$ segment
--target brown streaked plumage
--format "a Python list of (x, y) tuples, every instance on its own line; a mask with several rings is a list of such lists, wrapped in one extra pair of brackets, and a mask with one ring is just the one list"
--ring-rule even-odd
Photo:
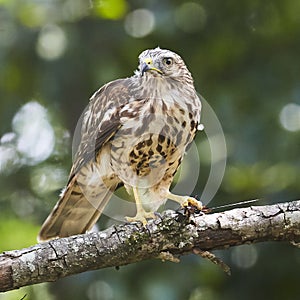
[(81, 131), (81, 138), (71, 171), (68, 183), (55, 207), (44, 223), (38, 237), (40, 241), (82, 233), (90, 229), (98, 219), (112, 194), (119, 184), (124, 184), (128, 191), (133, 191), (137, 208), (137, 213), (135, 217), (128, 217), (127, 221), (141, 221), (145, 224), (147, 218), (153, 217), (153, 213), (168, 199), (179, 202), (183, 206), (191, 204), (201, 208), (201, 203), (188, 196), (178, 196), (169, 192), (171, 183), (188, 145), (193, 141), (200, 119), (201, 104), (194, 88), (192, 77), (180, 56), (168, 50), (158, 48), (142, 52), (139, 57), (140, 64), (139, 69), (132, 77), (113, 81), (103, 86), (91, 97), (89, 105), (83, 116)]

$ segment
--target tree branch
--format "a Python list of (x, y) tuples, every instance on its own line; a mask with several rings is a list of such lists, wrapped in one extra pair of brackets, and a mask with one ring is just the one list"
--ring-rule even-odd
[(299, 245), (300, 241), (300, 201), (264, 206), (255, 206), (230, 210), (222, 213), (206, 214), (199, 214), (188, 217), (172, 211), (167, 211), (163, 213), (162, 217), (155, 220), (150, 220), (146, 228), (138, 223), (113, 226), (103, 231), (53, 240), (20, 250), (7, 251), (0, 255), (0, 292), (6, 291), (33, 284), (49, 281), (55, 281), (60, 278), (87, 271), (109, 267), (116, 267), (148, 259), (157, 258), (176, 261), (178, 256), (193, 253), (205, 252), (210, 250), (226, 248), (247, 243), (255, 243), (265, 241), (288, 241)]

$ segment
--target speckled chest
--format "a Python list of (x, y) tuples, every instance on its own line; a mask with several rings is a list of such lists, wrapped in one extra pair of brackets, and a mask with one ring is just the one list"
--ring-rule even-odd
[[(188, 144), (193, 140), (199, 120), (200, 111), (195, 110), (191, 105), (184, 106), (174, 102), (167, 103), (163, 99), (155, 100), (146, 100), (142, 102), (140, 107), (136, 107), (132, 109), (132, 116), (125, 108), (123, 112), (123, 125), (117, 133), (111, 143), (111, 164), (114, 171), (124, 183), (131, 185), (137, 184), (142, 179), (148, 183), (161, 180), (166, 173), (173, 174), (176, 170), (185, 151)], [(134, 114), (135, 110), (139, 112)]]

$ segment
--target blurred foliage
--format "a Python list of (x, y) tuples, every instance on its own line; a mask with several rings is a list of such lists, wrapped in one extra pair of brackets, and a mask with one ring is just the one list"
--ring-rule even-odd
[[(142, 50), (158, 46), (171, 49), (182, 55), (194, 77), (196, 87), (214, 109), (223, 127), (228, 149), (227, 167), (222, 185), (210, 205), (218, 205), (254, 198), (265, 198), (264, 203), (293, 200), (299, 197), (300, 135), (300, 70), (298, 61), (300, 50), (300, 2), (296, 0), (197, 1), (83, 0), (61, 0), (53, 1), (31, 0), (0, 0), (0, 235), (0, 251), (33, 245), (39, 227), (56, 202), (60, 190), (66, 182), (71, 163), (71, 150), (72, 136), (77, 122), (92, 93), (107, 81), (131, 75), (137, 66), (137, 56)], [(180, 264), (162, 263), (158, 261), (143, 262), (122, 268), (118, 271), (112, 269), (86, 273), (61, 280), (56, 283), (37, 285), (0, 295), (0, 300), (20, 299), (26, 294), (26, 299), (188, 299), (192, 300), (229, 299), (296, 299), (299, 295), (298, 288), (300, 261), (299, 250), (287, 244), (266, 243), (258, 245), (240, 247), (216, 253), (232, 266), (233, 275), (229, 278), (209, 262), (192, 256), (183, 258)], [(202, 157), (200, 178), (194, 192), (200, 195), (210, 170), (210, 151), (206, 138), (200, 133), (196, 140)], [(105, 215), (99, 223), (102, 228), (109, 224)]]

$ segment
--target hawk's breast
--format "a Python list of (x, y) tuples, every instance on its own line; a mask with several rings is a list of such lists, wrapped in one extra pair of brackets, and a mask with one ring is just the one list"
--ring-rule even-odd
[(113, 170), (117, 175), (126, 185), (147, 188), (159, 183), (166, 174), (174, 175), (187, 146), (192, 140), (196, 131), (200, 111), (194, 110), (187, 106), (180, 105), (176, 102), (167, 101), (155, 98), (153, 99), (140, 100), (139, 102), (129, 104), (121, 113), (121, 117), (122, 126), (117, 133), (111, 143), (111, 162)]

